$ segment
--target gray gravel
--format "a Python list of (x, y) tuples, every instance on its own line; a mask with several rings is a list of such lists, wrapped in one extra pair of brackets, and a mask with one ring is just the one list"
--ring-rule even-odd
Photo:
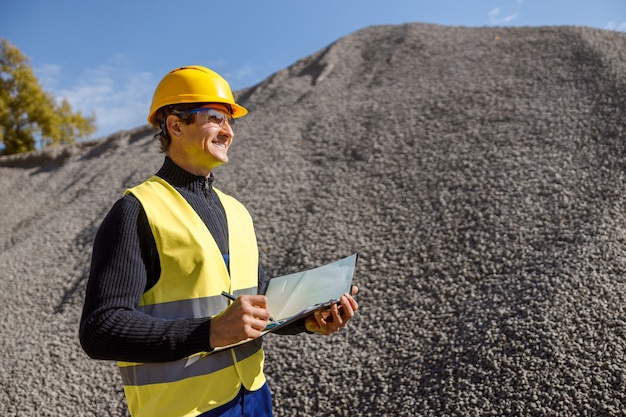
[[(411, 24), (367, 28), (344, 38), (237, 95), (251, 114), (238, 122), (230, 164), (216, 171), (218, 187), (244, 201), (255, 219), (264, 267), (273, 276), (318, 266), (358, 251), (361, 256), (354, 281), (361, 287), (359, 315), (346, 330), (329, 338), (310, 336), (266, 336), (267, 372), (274, 394), (276, 416), (626, 416), (626, 224), (625, 207), (626, 33), (575, 27), (505, 28), (464, 28)], [(0, 212), (0, 312), (2, 316), (0, 416), (127, 416), (116, 364), (89, 360), (78, 345), (77, 330), (94, 235), (106, 212), (123, 191), (155, 172), (163, 159), (148, 127), (140, 127), (96, 141), (19, 156), (0, 158)]]

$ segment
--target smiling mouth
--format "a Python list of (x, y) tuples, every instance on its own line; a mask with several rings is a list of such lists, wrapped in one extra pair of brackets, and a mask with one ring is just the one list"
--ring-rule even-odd
[(226, 148), (227, 146), (228, 141), (225, 139), (218, 138), (214, 140), (213, 139), (212, 143), (217, 146), (221, 147)]

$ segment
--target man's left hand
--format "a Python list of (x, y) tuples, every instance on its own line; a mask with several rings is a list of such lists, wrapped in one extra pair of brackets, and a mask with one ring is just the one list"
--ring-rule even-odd
[(359, 292), (357, 286), (352, 286), (351, 294), (344, 294), (340, 299), (340, 305), (334, 304), (328, 309), (315, 311), (314, 314), (308, 317), (305, 322), (305, 328), (309, 331), (329, 335), (346, 326), (348, 321), (353, 317), (358, 308), (358, 304), (353, 296)]

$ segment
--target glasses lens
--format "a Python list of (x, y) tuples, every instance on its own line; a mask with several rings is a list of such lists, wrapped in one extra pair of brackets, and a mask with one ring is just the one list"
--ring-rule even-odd
[(225, 113), (223, 113), (215, 109), (207, 108), (200, 108), (189, 111), (191, 112), (188, 113), (192, 114), (197, 113), (196, 119), (202, 124), (209, 123), (209, 122), (217, 124), (222, 128), (226, 121), (231, 126), (233, 126), (235, 122), (233, 117)]

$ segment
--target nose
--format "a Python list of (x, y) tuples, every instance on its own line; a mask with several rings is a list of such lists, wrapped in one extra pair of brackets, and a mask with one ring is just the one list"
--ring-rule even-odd
[(223, 121), (225, 122), (221, 124), (220, 129), (220, 134), (224, 136), (226, 136), (230, 139), (234, 138), (234, 133), (232, 129), (232, 127), (228, 121)]

